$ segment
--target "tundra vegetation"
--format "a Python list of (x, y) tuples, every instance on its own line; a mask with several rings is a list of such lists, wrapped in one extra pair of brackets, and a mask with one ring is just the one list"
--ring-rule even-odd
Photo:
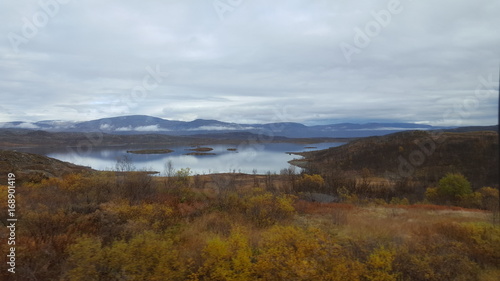
[[(15, 275), (3, 270), (1, 280), (317, 280), (495, 280), (500, 274), (500, 228), (498, 224), (498, 189), (490, 187), (473, 188), (467, 178), (457, 173), (446, 174), (419, 195), (407, 196), (408, 190), (399, 191), (375, 185), (370, 170), (364, 170), (358, 180), (350, 180), (341, 173), (296, 173), (293, 168), (285, 169), (279, 174), (251, 175), (235, 173), (203, 175), (193, 175), (188, 168), (174, 170), (172, 163), (167, 163), (164, 176), (157, 177), (138, 171), (131, 171), (132, 164), (122, 160), (117, 166), (117, 171), (107, 172), (86, 171), (57, 177), (35, 177), (19, 182), (18, 195), (17, 265)], [(336, 202), (323, 203), (311, 201), (313, 194), (328, 194)], [(1, 187), (1, 198), (7, 198), (7, 187)], [(0, 212), (2, 222), (7, 221), (6, 212)], [(2, 253), (7, 253), (7, 243), (2, 243)], [(6, 238), (5, 226), (0, 234)]]
[[(114, 171), (100, 172), (37, 155), (0, 150), (0, 170), (16, 173), (16, 273), (12, 274), (3, 267), (0, 280), (367, 280), (497, 280), (500, 273), (500, 227), (498, 177), (498, 134), (492, 132), (431, 134), (427, 132), (405, 132), (396, 134), (353, 141), (343, 146), (320, 151), (304, 153), (305, 159), (300, 159), (305, 168), (298, 174), (294, 168), (283, 169), (279, 174), (236, 173), (193, 175), (189, 168), (175, 169), (173, 162), (166, 162), (163, 176), (153, 176), (147, 172), (137, 170), (127, 154), (118, 160)], [(0, 198), (8, 198), (8, 186), (1, 186)], [(0, 233), (4, 241), (9, 235), (7, 227), (2, 227)], [(0, 243), (0, 252), (9, 253), (8, 243)], [(7, 212), (1, 211), (0, 220), (7, 223)], [(6, 210), (7, 200), (1, 200), (2, 210)]]

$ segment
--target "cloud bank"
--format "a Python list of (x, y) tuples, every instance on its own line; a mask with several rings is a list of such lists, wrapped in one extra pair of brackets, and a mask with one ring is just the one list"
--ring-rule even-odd
[[(0, 91), (2, 98), (0, 121), (87, 120), (121, 115), (144, 114), (168, 119), (188, 121), (199, 118), (249, 124), (288, 121), (315, 124), (350, 122), (412, 122), (435, 125), (489, 125), (497, 123), (499, 46), (500, 2), (492, 0), (469, 1), (465, 0), (422, 1), (398, 0), (354, 1), (306, 0), (250, 1), (139, 1), (123, 0), (97, 1), (43, 0), (39, 1), (4, 1), (0, 5)], [(216, 4), (222, 2), (229, 4), (222, 10)]]

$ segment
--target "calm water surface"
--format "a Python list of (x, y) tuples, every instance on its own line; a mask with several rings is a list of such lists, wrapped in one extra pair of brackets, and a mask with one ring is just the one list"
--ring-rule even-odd
[[(44, 149), (26, 149), (25, 151), (41, 154), (64, 161), (93, 168), (97, 170), (114, 170), (118, 159), (127, 156), (136, 170), (151, 170), (163, 173), (166, 162), (171, 161), (175, 169), (189, 168), (196, 174), (203, 174), (229, 172), (235, 171), (245, 173), (251, 173), (255, 169), (260, 175), (269, 171), (279, 173), (281, 169), (289, 167), (288, 161), (301, 156), (287, 154), (287, 152), (297, 152), (324, 149), (341, 145), (345, 143), (319, 143), (315, 144), (269, 143), (270, 144), (242, 145), (209, 145), (203, 146), (214, 148), (209, 152), (217, 155), (205, 155), (199, 156), (185, 155), (192, 146), (170, 146), (166, 147), (156, 146), (93, 147), (82, 152), (72, 148)], [(127, 153), (127, 150), (149, 149), (165, 149), (167, 148), (175, 151), (167, 154), (135, 154)], [(237, 148), (237, 151), (228, 151), (227, 148)]]

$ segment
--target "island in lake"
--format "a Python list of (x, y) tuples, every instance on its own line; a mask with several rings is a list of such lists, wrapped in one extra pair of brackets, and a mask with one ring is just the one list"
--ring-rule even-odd
[(217, 155), (214, 153), (210, 153), (208, 152), (213, 150), (213, 148), (209, 147), (195, 147), (197, 148), (187, 149), (186, 150), (190, 151), (194, 151), (186, 154), (185, 155), (203, 156), (212, 155)]
[(211, 151), (214, 149), (210, 147), (195, 147), (197, 148), (187, 149), (186, 150), (198, 152), (206, 152)]
[(141, 150), (128, 150), (127, 153), (140, 154), (167, 154), (173, 152), (173, 150), (167, 149), (145, 149)]

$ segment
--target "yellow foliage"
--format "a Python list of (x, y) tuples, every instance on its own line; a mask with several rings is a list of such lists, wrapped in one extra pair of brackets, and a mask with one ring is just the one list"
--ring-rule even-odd
[(439, 197), (438, 190), (439, 189), (430, 187), (426, 189), (425, 196), (426, 199), (431, 202), (436, 203), (439, 201)]
[[(500, 255), (500, 227), (487, 222), (491, 212), (465, 211), (455, 212), (443, 207), (420, 210), (415, 206), (397, 216), (380, 216), (380, 207), (346, 209), (337, 204), (306, 203), (313, 211), (295, 213), (296, 197), (289, 194), (273, 193), (261, 188), (249, 189), (248, 185), (210, 197), (208, 204), (215, 208), (206, 208), (200, 217), (193, 212), (186, 216), (165, 204), (176, 204), (169, 193), (162, 197), (148, 196), (146, 200), (123, 199), (121, 186), (135, 187), (141, 181), (127, 182), (127, 177), (117, 184), (114, 173), (66, 175), (63, 179), (51, 178), (35, 183), (21, 183), (16, 203), (22, 223), (18, 230), (19, 258), (24, 272), (30, 272), (36, 280), (259, 280), (306, 280), (333, 281), (354, 280), (496, 280)], [(498, 189), (483, 188), (474, 193), (467, 193), (454, 202), (479, 204), (490, 210), (498, 210)], [(428, 188), (426, 195), (428, 199), (442, 200), (436, 188)], [(302, 176), (302, 181), (322, 185), (320, 176)], [(357, 200), (346, 188), (338, 188), (339, 195), (346, 199)], [(338, 223), (338, 213), (349, 212), (349, 224)], [(407, 199), (392, 198), (391, 204), (407, 204)], [(7, 197), (7, 186), (0, 186), (0, 196)], [(401, 231), (393, 231), (389, 223), (402, 225)], [(247, 217), (249, 221), (242, 222), (247, 228), (234, 225)], [(384, 229), (380, 231), (372, 227), (375, 223)], [(373, 250), (373, 244), (387, 245)], [(178, 190), (190, 189), (186, 187), (174, 187)], [(4, 280), (6, 275), (0, 274), (0, 280)], [(88, 238), (85, 234), (97, 235)]]
[(126, 280), (164, 280), (168, 278), (168, 280), (180, 280), (183, 275), (183, 269), (178, 259), (178, 253), (173, 247), (173, 242), (170, 240), (152, 232), (146, 232), (136, 236), (128, 242), (122, 241), (115, 242), (109, 250), (107, 255), (112, 268), (120, 268)]
[(255, 272), (264, 280), (317, 280), (320, 270), (319, 263), (317, 259), (319, 257), (325, 256), (326, 252), (322, 246), (327, 240), (326, 236), (318, 230), (312, 228), (307, 230), (293, 226), (275, 226), (263, 234), (263, 239), (262, 243), (255, 267)]
[(293, 214), (295, 211), (295, 207), (294, 209), (293, 203), (296, 198), (291, 196), (282, 195), (276, 198), (277, 202), (277, 206), (276, 206), (279, 211), (284, 213), (287, 214)]
[(482, 196), (482, 198), (481, 207), (494, 212), (498, 212), (499, 206), (499, 190), (494, 188), (488, 187), (484, 187), (478, 190), (478, 191)]
[(325, 264), (322, 268), (322, 271), (316, 280), (335, 281), (346, 281), (344, 280), (355, 281), (362, 280), (362, 277), (365, 271), (365, 265), (358, 261), (343, 257), (338, 257), (329, 255), (327, 260), (329, 264)]
[(121, 201), (104, 204), (102, 206), (105, 211), (109, 212), (118, 216), (122, 220), (133, 222), (137, 222), (147, 224), (152, 226), (156, 230), (161, 229), (167, 226), (169, 221), (173, 214), (173, 209), (163, 204), (155, 203), (144, 203), (137, 205), (132, 205), (127, 201), (123, 200)]
[(173, 246), (173, 242), (169, 239), (153, 232), (146, 232), (137, 235), (128, 241), (122, 240), (114, 242), (111, 246), (105, 247), (101, 247), (101, 242), (96, 238), (84, 238), (80, 239), (68, 249), (69, 255), (68, 262), (71, 269), (67, 271), (65, 279), (70, 281), (91, 280), (184, 280), (185, 270), (184, 265), (180, 262), (178, 253)]
[(320, 188), (324, 186), (325, 182), (321, 175), (315, 174), (313, 175), (305, 174), (298, 180), (297, 184), (300, 188), (300, 190), (309, 191), (319, 190)]
[(241, 228), (235, 227), (227, 240), (223, 240), (219, 237), (215, 237), (209, 241), (203, 251), (203, 256), (204, 262), (198, 273), (193, 276), (194, 280), (229, 280), (237, 281), (254, 280), (252, 277), (252, 261), (251, 263), (252, 252), (248, 242), (248, 239)]
[(243, 211), (245, 214), (259, 226), (268, 226), (285, 219), (291, 218), (295, 213), (295, 209), (292, 203), (296, 200), (296, 196), (284, 194), (277, 196), (265, 191), (261, 188), (254, 188), (251, 193), (244, 196), (236, 207)]
[(101, 243), (99, 239), (95, 238), (81, 237), (83, 238), (78, 239), (76, 243), (68, 247), (69, 256), (68, 261), (69, 265), (75, 265), (66, 273), (65, 280), (74, 281), (88, 281), (99, 280), (99, 272), (98, 268), (103, 260), (105, 255), (101, 249)]
[(386, 281), (397, 280), (398, 274), (393, 272), (393, 264), (395, 257), (395, 251), (382, 247), (377, 249), (370, 255), (366, 264), (367, 266), (367, 272), (365, 276), (366, 279), (372, 281)]
[(23, 183), (23, 185), (25, 188), (34, 189), (40, 189), (50, 187), (54, 187), (54, 186), (58, 187), (62, 184), (63, 180), (59, 178), (46, 178), (48, 179), (44, 179), (40, 182), (27, 182)]
[(71, 191), (77, 191), (75, 192), (82, 191), (89, 186), (86, 184), (86, 182), (88, 178), (81, 174), (72, 174), (74, 173), (67, 175), (61, 180), (60, 185), (59, 185), (61, 189)]
[(459, 200), (457, 205), (468, 208), (480, 208), (482, 204), (483, 199), (483, 195), (478, 192), (474, 192), (469, 194), (458, 196)]
[(500, 227), (487, 223), (465, 223), (461, 224), (451, 223), (440, 224), (437, 229), (438, 232), (450, 239), (463, 243), (468, 249), (466, 250), (470, 251), (469, 255), (474, 257), (474, 259), (482, 261), (483, 264), (491, 264), (493, 265), (500, 260)]

